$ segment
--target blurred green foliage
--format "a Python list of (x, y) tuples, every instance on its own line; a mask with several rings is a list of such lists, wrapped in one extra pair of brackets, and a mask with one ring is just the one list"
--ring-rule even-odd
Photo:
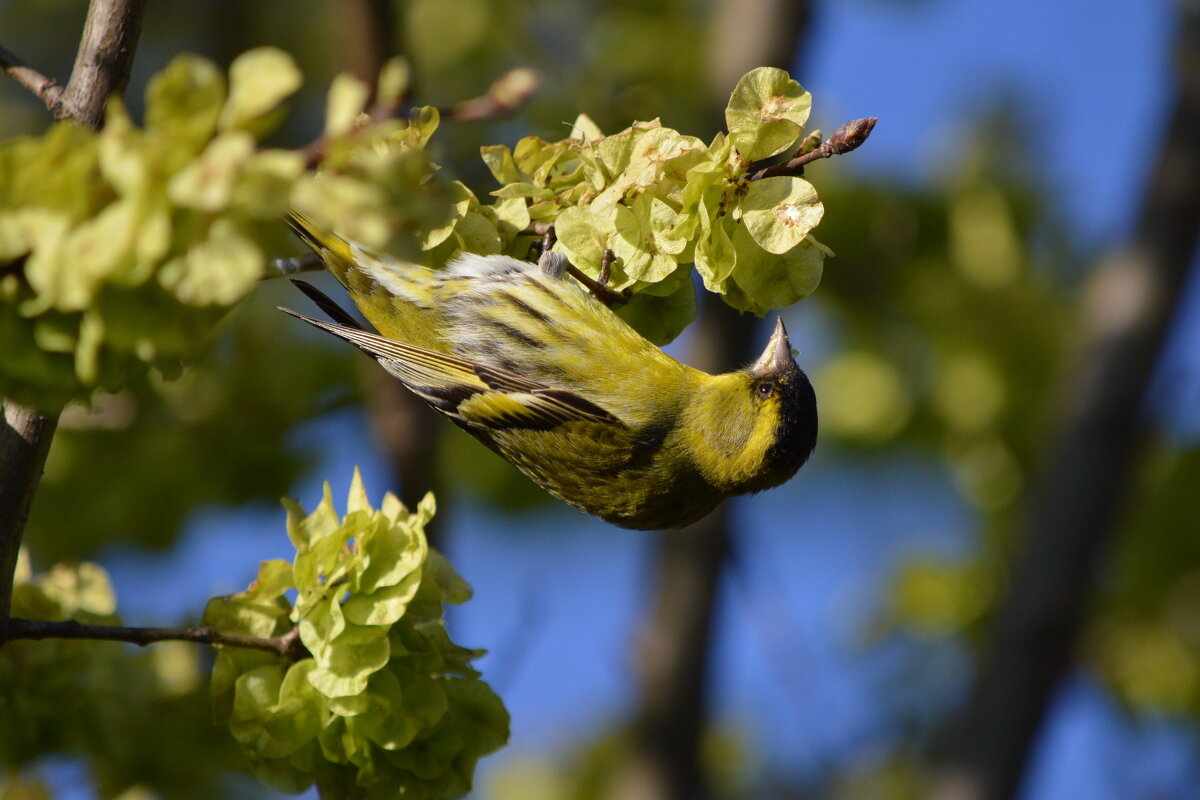
[[(200, 361), (173, 381), (151, 379), (140, 391), (132, 388), (94, 398), (91, 407), (71, 407), (62, 417), (25, 538), (39, 563), (86, 556), (115, 541), (162, 549), (174, 542), (187, 515), (202, 505), (266, 502), (283, 495), (314, 462), (312, 456), (289, 443), (289, 430), (353, 398), (337, 386), (353, 385), (354, 363), (324, 344), (295, 334), (275, 307), (291, 296), (290, 285), (264, 285), (221, 327), (219, 341), (209, 344)], [(98, 463), (119, 466), (122, 484), (139, 487), (135, 493), (113, 486), (113, 473), (95, 469)]]
[(256, 151), (256, 139), (273, 126), (279, 102), (298, 87), (299, 72), (283, 52), (265, 49), (249, 53), (231, 66), (229, 87), (211, 62), (181, 55), (147, 86), (144, 129), (136, 129), (119, 100), (110, 101), (104, 130), (95, 135), (69, 122), (58, 123), (42, 137), (23, 137), (0, 143), (0, 301), (3, 305), (0, 374), (6, 397), (53, 412), (71, 400), (87, 398), (95, 388), (114, 390), (144, 374), (147, 365), (173, 375), (202, 349), (208, 329), (261, 278), (265, 244), (281, 241), (276, 221), (287, 204), (287, 189), (304, 170), (300, 154), (276, 150)]
[(1087, 649), (1091, 659), (1109, 679), (1117, 694), (1130, 708), (1162, 713), (1200, 715), (1200, 543), (1195, 535), (1198, 517), (1192, 492), (1200, 478), (1200, 449), (1181, 449), (1168, 441), (1160, 441), (1148, 457), (1149, 466), (1138, 490), (1138, 499), (1123, 525), (1125, 534), (1119, 541), (1107, 583), (1109, 589), (1088, 634)]
[[(837, 269), (828, 271), (819, 296), (845, 344), (815, 376), (826, 438), (864, 458), (913, 449), (934, 455), (945, 465), (964, 501), (975, 510), (981, 535), (976, 551), (959, 561), (915, 553), (900, 568), (879, 614), (885, 630), (911, 638), (924, 650), (986, 646), (994, 609), (1007, 587), (1009, 567), (1030, 486), (1038, 477), (1064, 381), (1073, 375), (1082, 261), (1064, 242), (1038, 192), (1019, 179), (1021, 160), (985, 133), (944, 186), (928, 190), (823, 182), (828, 213), (823, 235), (838, 248)], [(1187, 493), (1200, 477), (1200, 451), (1193, 440), (1160, 435), (1121, 529), (1080, 654), (1132, 712), (1200, 715), (1200, 626), (1195, 612), (1200, 561), (1194, 533), (1200, 517)], [(847, 778), (845, 796), (921, 797), (928, 793), (934, 775), (927, 743), (937, 743), (952, 719), (909, 708), (912, 736), (873, 768), (863, 765)]]

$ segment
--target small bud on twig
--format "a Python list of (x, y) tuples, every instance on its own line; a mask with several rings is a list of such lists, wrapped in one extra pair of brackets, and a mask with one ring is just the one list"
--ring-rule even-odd
[(840, 155), (856, 149), (866, 141), (877, 122), (877, 118), (872, 117), (853, 120), (845, 123), (835, 131), (826, 143), (830, 149), (830, 155)]
[(770, 177), (783, 176), (802, 176), (804, 166), (813, 161), (846, 153), (858, 148), (866, 141), (877, 122), (877, 118), (872, 117), (853, 120), (843, 124), (823, 144), (805, 153), (807, 139), (795, 156), (786, 162), (758, 170), (747, 176), (747, 181), (755, 181)]

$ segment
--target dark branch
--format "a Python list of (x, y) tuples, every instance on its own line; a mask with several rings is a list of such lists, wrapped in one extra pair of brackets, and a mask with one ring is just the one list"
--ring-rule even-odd
[[(55, 103), (51, 110), (59, 118), (73, 118), (94, 131), (102, 122), (105, 103), (111, 94), (122, 91), (127, 83), (145, 7), (145, 0), (92, 0), (72, 75), (66, 90), (53, 92)], [(0, 399), (0, 563), (0, 646), (6, 641), (12, 630), (8, 617), (15, 564), (25, 526), (57, 422), (56, 416), (45, 416), (6, 399)], [(5, 72), (20, 81), (33, 80), (43, 101), (53, 87), (37, 73), (20, 63), (5, 64)]]
[(374, 82), (388, 59), (396, 50), (396, 43), (404, 38), (398, 34), (403, 21), (391, 0), (344, 0), (339, 4), (337, 33), (340, 68), (348, 71), (364, 82)]
[(55, 79), (44, 75), (24, 62), (21, 58), (4, 48), (0, 46), (0, 65), (5, 73), (31, 92), (43, 102), (49, 110), (53, 111), (57, 109), (63, 90), (57, 83)]
[[(567, 261), (565, 271), (583, 285), (599, 300), (609, 307), (624, 305), (630, 298), (629, 291), (615, 292), (607, 287), (611, 266), (616, 257), (611, 250), (605, 250), (602, 259), (600, 280), (594, 280), (584, 273), (579, 268)], [(542, 237), (540, 245), (542, 254), (549, 253), (556, 240), (553, 223), (534, 223), (524, 230), (521, 234), (536, 234)]]
[(295, 660), (300, 660), (311, 656), (299, 638), (298, 628), (279, 636), (266, 638), (227, 633), (208, 627), (182, 629), (93, 625), (72, 621), (40, 621), (15, 618), (9, 620), (9, 640), (76, 639), (118, 641), (144, 646), (163, 641), (183, 641), (216, 646), (226, 646), (260, 650)]
[(628, 294), (611, 290), (603, 283), (592, 279), (572, 264), (568, 264), (566, 272), (582, 284), (599, 300), (610, 307), (623, 305), (630, 299)]
[(856, 149), (866, 141), (877, 122), (877, 118), (864, 118), (850, 121), (841, 126), (823, 143), (811, 151), (797, 154), (786, 162), (758, 170), (747, 177), (750, 182), (777, 176), (802, 176), (805, 165), (813, 161), (847, 153)]
[(57, 422), (57, 417), (48, 417), (0, 397), (0, 647), (7, 640), (7, 625), (16, 563), (24, 529)]
[(263, 275), (263, 280), (281, 277), (286, 277), (306, 272), (323, 271), (324, 265), (319, 256), (314, 253), (308, 253), (300, 256), (274, 259), (269, 262), (267, 273)]

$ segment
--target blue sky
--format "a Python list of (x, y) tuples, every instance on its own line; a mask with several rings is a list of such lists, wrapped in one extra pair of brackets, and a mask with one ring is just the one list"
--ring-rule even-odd
[[(1032, 159), (1083, 247), (1100, 249), (1123, 241), (1164, 121), (1173, 6), (1170, 2), (926, 0), (843, 0), (822, 3), (800, 81), (814, 93), (815, 124), (828, 131), (847, 118), (871, 115), (881, 120), (868, 145), (846, 160), (851, 169), (917, 182), (936, 181), (950, 169), (971, 112), (988, 110), (1000, 96), (1013, 95), (1036, 138), (1027, 145)], [(863, 757), (894, 736), (881, 703), (920, 705), (921, 691), (930, 688), (931, 702), (952, 702), (964, 687), (925, 685), (957, 673), (954, 650), (934, 649), (919, 662), (926, 677), (897, 688), (889, 674), (913, 655), (902, 647), (865, 648), (863, 629), (871, 621), (887, 570), (903, 554), (926, 550), (961, 555), (972, 544), (972, 520), (935, 464), (899, 459), (867, 467), (819, 450), (813, 464), (786, 487), (738, 504), (745, 571), (726, 581), (719, 616), (714, 692), (720, 720), (746, 735), (781, 769), (803, 777), (834, 761)], [(448, 556), (476, 588), (476, 598), (452, 617), (456, 640), (492, 651), (481, 666), (496, 682), (514, 717), (512, 746), (486, 764), (484, 778), (515, 756), (564, 753), (629, 708), (633, 636), (649, 595), (650, 536), (610, 528), (566, 508), (502, 519), (451, 496), (456, 506)], [(1150, 796), (1199, 798), (1194, 733), (1161, 719), (1134, 723), (1123, 717), (1088, 676), (1082, 674), (1061, 691), (1025, 795), (1032, 800)], [(243, 588), (261, 558), (290, 557), (279, 508), (199, 511), (179, 548), (164, 557), (116, 551), (107, 558), (126, 617), (137, 622), (198, 613), (207, 597)], [(327, 455), (319, 470), (343, 497), (354, 465), (360, 465), (374, 501), (382, 495), (387, 471), (373, 450), (361, 415), (346, 413), (310, 424), (297, 434), (296, 446), (321, 448)], [(1195, 385), (1200, 362), (1193, 344), (1200, 292), (1193, 291), (1170, 366)], [(310, 508), (319, 498), (321, 478), (311, 477), (293, 491)], [(789, 326), (820, 326), (807, 308), (789, 313)], [(233, 560), (245, 565), (242, 576), (228, 574)]]

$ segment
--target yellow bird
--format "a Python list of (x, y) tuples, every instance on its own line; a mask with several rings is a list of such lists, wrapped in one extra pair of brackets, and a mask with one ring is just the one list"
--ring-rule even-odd
[(794, 361), (782, 319), (755, 364), (717, 376), (684, 365), (649, 342), (562, 270), (563, 260), (543, 257), (541, 266), (498, 255), (461, 254), (446, 269), (436, 270), (376, 255), (325, 230), (304, 214), (294, 212), (288, 221), (343, 286), (378, 333), (369, 332), (316, 288), (296, 282), (335, 322), (323, 322), (281, 309), (358, 346), (431, 406), (501, 455), (551, 494), (588, 513), (622, 527), (651, 530), (685, 527), (708, 514), (726, 497), (765, 490), (787, 481), (809, 458), (817, 437), (816, 398), (808, 378)]

